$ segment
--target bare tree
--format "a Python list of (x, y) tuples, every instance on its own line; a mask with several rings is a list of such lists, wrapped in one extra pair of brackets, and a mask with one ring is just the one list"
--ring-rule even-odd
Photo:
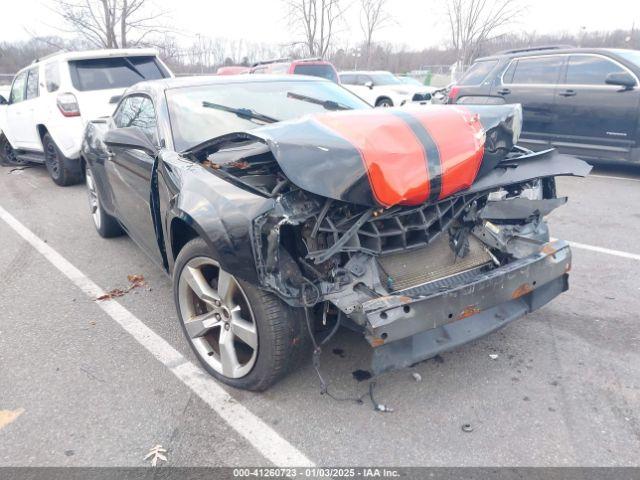
[(392, 21), (392, 17), (387, 13), (386, 8), (387, 0), (360, 0), (361, 4), (360, 25), (365, 38), (366, 58), (367, 69), (370, 67), (371, 59), (371, 53), (374, 34), (380, 29), (387, 25)]
[(57, 5), (54, 11), (62, 18), (68, 29), (78, 34), (93, 45), (102, 48), (125, 48), (129, 46), (139, 46), (149, 34), (166, 32), (166, 28), (161, 27), (157, 22), (167, 13), (152, 11), (149, 0), (58, 0)]
[(301, 30), (304, 35), (304, 43), (310, 56), (317, 56), (324, 57), (329, 53), (337, 21), (343, 16), (342, 0), (285, 0), (289, 8), (288, 16), (291, 25)]
[(457, 60), (466, 66), (477, 56), (484, 43), (494, 38), (498, 35), (522, 13), (524, 9), (518, 0), (447, 0), (447, 13), (450, 29), (452, 45), (457, 54)]

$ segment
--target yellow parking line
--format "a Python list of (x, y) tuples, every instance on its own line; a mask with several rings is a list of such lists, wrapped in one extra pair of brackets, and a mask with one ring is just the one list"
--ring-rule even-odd
[(15, 410), (0, 410), (0, 430), (11, 423), (21, 415), (25, 411), (24, 408), (19, 408)]

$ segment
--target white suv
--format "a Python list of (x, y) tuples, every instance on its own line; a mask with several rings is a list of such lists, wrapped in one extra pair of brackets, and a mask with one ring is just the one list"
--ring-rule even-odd
[(44, 163), (54, 182), (61, 186), (79, 182), (82, 178), (82, 168), (79, 157), (84, 128), (87, 122), (95, 118), (111, 114), (125, 89), (139, 81), (172, 77), (172, 73), (159, 58), (155, 49), (123, 49), (119, 50), (102, 50), (62, 53), (52, 55), (39, 60), (17, 73), (11, 87), (9, 98), (0, 100), (0, 157), (3, 163), (16, 164), (29, 162)]
[(417, 85), (407, 84), (391, 73), (386, 71), (347, 71), (339, 74), (341, 84), (373, 106), (382, 107), (402, 106), (412, 104), (426, 104), (431, 103), (431, 95), (436, 89), (432, 87)]

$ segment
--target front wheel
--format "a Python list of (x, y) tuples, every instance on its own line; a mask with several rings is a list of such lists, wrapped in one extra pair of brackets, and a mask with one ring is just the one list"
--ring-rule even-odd
[(93, 222), (96, 229), (100, 236), (104, 238), (109, 238), (119, 236), (124, 233), (121, 227), (116, 219), (105, 212), (102, 206), (96, 185), (95, 178), (89, 165), (87, 165), (85, 177), (90, 210)]
[(304, 324), (298, 312), (284, 303), (274, 295), (239, 279), (222, 269), (212, 255), (204, 239), (196, 238), (185, 245), (177, 257), (173, 279), (174, 298), (180, 322), (190, 346), (206, 370), (213, 376), (222, 382), (237, 388), (258, 391), (266, 389), (286, 374), (299, 355), (299, 350), (306, 347)]
[(376, 107), (387, 108), (392, 107), (393, 105), (393, 103), (391, 99), (387, 98), (380, 98), (376, 103)]
[(82, 180), (82, 173), (79, 167), (79, 161), (75, 161), (78, 165), (73, 164), (74, 161), (65, 157), (55, 143), (49, 133), (45, 133), (42, 140), (44, 151), (45, 161), (45, 165), (53, 181), (60, 186), (66, 186), (78, 183)]

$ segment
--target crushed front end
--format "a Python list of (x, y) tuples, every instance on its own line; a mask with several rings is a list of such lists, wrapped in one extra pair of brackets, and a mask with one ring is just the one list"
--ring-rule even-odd
[[(493, 112), (492, 126), (482, 125), (482, 152), (478, 162), (476, 117), (462, 116), (471, 129), (466, 159), (474, 165), (470, 184), (460, 162), (447, 179), (446, 159), (441, 157), (440, 192), (447, 187), (453, 191), (435, 196), (414, 188), (404, 191), (394, 190), (398, 203), (383, 205), (371, 175), (349, 174), (346, 149), (341, 142), (353, 133), (320, 142), (309, 126), (293, 125), (286, 130), (288, 142), (296, 143), (296, 134), (316, 142), (293, 155), (272, 126), (260, 138), (238, 137), (235, 148), (220, 148), (209, 157), (216, 169), (242, 182), (266, 184), (264, 194), (273, 198), (272, 207), (253, 220), (251, 235), (257, 271), (261, 286), (276, 293), (291, 306), (310, 309), (324, 321), (329, 312), (347, 326), (360, 332), (373, 349), (371, 371), (375, 374), (418, 362), (487, 334), (541, 307), (567, 289), (572, 254), (564, 241), (551, 241), (545, 216), (568, 200), (556, 194), (555, 177), (559, 175), (585, 176), (590, 169), (583, 161), (551, 151), (535, 153), (514, 146), (519, 119), (505, 109)], [(343, 160), (332, 165), (309, 159), (309, 151), (318, 156), (317, 150)], [(395, 180), (389, 178), (383, 164), (378, 177), (392, 186)], [(435, 141), (440, 157), (447, 149)], [(432, 175), (427, 190), (435, 188)], [(463, 183), (452, 188), (452, 178)], [(324, 119), (322, 128), (332, 123)], [(372, 191), (362, 187), (369, 182)]]

